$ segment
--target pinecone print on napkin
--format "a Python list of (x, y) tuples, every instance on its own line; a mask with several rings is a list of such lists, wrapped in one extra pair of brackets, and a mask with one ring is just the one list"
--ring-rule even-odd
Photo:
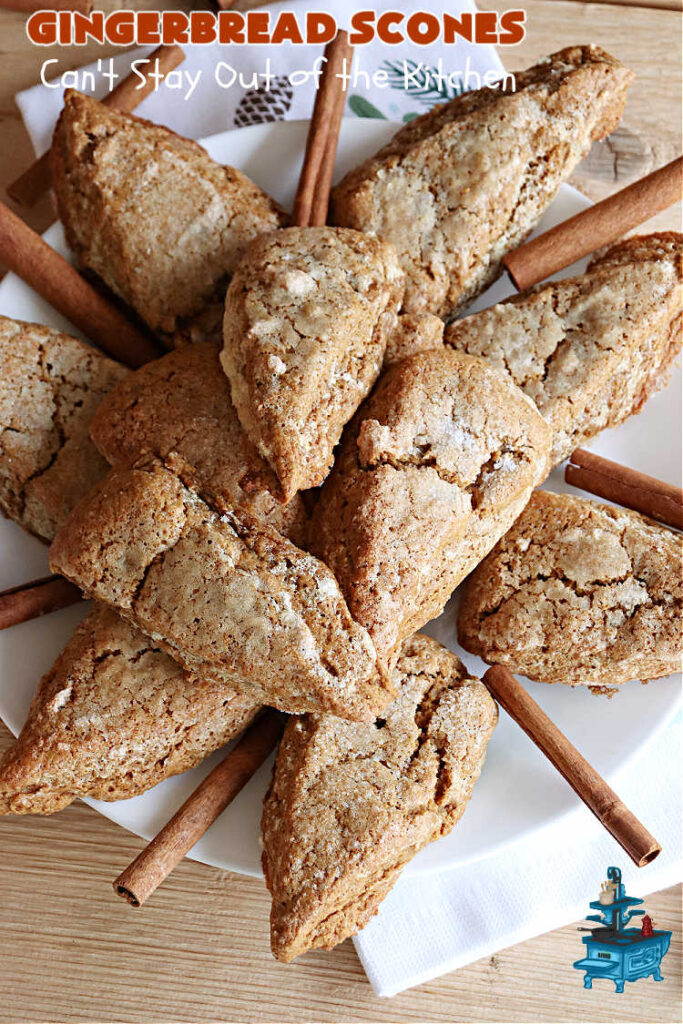
[(235, 126), (240, 127), (247, 126), (259, 123), (279, 121), (284, 119), (291, 105), (293, 97), (293, 88), (287, 76), (279, 76), (274, 78), (271, 89), (258, 88), (254, 90), (248, 90), (241, 99), (236, 109), (233, 122)]

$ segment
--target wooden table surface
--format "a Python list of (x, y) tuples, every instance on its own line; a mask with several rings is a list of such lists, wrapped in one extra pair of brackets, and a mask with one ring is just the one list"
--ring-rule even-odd
[[(349, 940), (331, 953), (313, 952), (289, 967), (274, 963), (268, 951), (268, 897), (261, 882), (185, 861), (144, 909), (135, 911), (113, 895), (109, 882), (141, 847), (141, 842), (80, 803), (49, 819), (7, 818), (0, 823), (0, 1021), (336, 1021), (680, 1021), (681, 886), (649, 897), (646, 905), (660, 927), (674, 930), (673, 948), (665, 960), (665, 982), (641, 981), (619, 996), (604, 984), (584, 993), (580, 975), (569, 966), (581, 949), (575, 923), (512, 948), (387, 1001), (374, 996)], [(680, 154), (680, 20), (678, 0), (628, 0), (606, 3), (525, 0), (529, 34), (520, 46), (501, 52), (508, 68), (525, 67), (541, 55), (568, 44), (592, 42), (603, 46), (638, 72), (622, 125), (607, 142), (597, 145), (572, 180), (596, 199)], [(12, 96), (36, 81), (42, 60), (54, 54), (26, 42), (23, 15), (0, 10), (0, 182), (3, 187), (31, 162), (32, 152)], [(111, 53), (112, 47), (58, 50), (64, 69)], [(47, 199), (25, 219), (42, 231), (52, 219)], [(680, 227), (680, 208), (658, 216), (649, 227)], [(97, 7), (169, 7), (155, 0), (111, 4), (108, 0)], [(519, 3), (485, 0), (479, 7), (501, 10)], [(0, 750), (10, 741), (9, 733), (0, 725)]]

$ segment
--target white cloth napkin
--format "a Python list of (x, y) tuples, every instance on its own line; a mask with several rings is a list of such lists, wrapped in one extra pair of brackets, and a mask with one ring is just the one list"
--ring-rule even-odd
[[(638, 896), (680, 881), (680, 726), (669, 726), (664, 737), (618, 779), (618, 792), (664, 844), (664, 851), (651, 867), (638, 871), (583, 807), (570, 819), (491, 857), (451, 872), (402, 880), (384, 902), (379, 914), (356, 940), (356, 947), (376, 993), (388, 996), (464, 965), (504, 947), (580, 918), (595, 895), (609, 863), (621, 865), (628, 889)], [(293, 71), (313, 68), (320, 47), (224, 47), (213, 45), (186, 47), (187, 57), (178, 70), (185, 75), (203, 74), (189, 98), (165, 84), (141, 104), (136, 113), (196, 139), (258, 120), (308, 118), (313, 105), (313, 84), (291, 86), (286, 77)], [(469, 75), (469, 88), (488, 71), (501, 75), (503, 68), (493, 47), (459, 43), (454, 47), (386, 46), (377, 42), (357, 50), (356, 67), (369, 72), (408, 60)], [(381, 116), (400, 122), (448, 98), (453, 93), (400, 88), (400, 75), (393, 73), (391, 87), (370, 88), (361, 80), (350, 88), (347, 116)], [(19, 93), (16, 99), (37, 154), (48, 148), (64, 90), (39, 85)], [(224, 90), (215, 83), (212, 72), (220, 60), (240, 69), (249, 82), (253, 73), (265, 70), (267, 59), (278, 80), (268, 93), (248, 91), (237, 84)], [(429, 3), (429, 10), (474, 11), (473, 0), (453, 0), (445, 4)], [(349, 3), (341, 0), (324, 5), (343, 28), (349, 15)], [(115, 70), (125, 76), (132, 61), (150, 50), (125, 52), (114, 60)], [(318, 1), (289, 0), (270, 9), (322, 9)], [(424, 0), (404, 0), (400, 9), (425, 9)], [(374, 10), (396, 9), (395, 0), (375, 0)], [(102, 77), (94, 94), (101, 97), (109, 88)], [(577, 960), (583, 953), (577, 935)]]
[[(375, 993), (388, 997), (454, 970), (497, 951), (572, 922), (582, 920), (599, 891), (609, 865), (620, 866), (628, 894), (641, 897), (680, 882), (683, 877), (681, 824), (683, 811), (681, 779), (682, 719), (680, 714), (613, 782), (616, 792), (662, 844), (662, 853), (649, 865), (639, 870), (577, 798), (577, 810), (563, 821), (493, 855), (455, 870), (400, 880), (383, 903), (378, 914), (353, 941)], [(567, 963), (567, 973), (575, 972), (577, 991), (581, 990), (583, 974)], [(577, 933), (575, 960), (584, 956), (581, 934)]]
[[(175, 80), (182, 74), (185, 88), (173, 90), (167, 80), (137, 108), (136, 114), (169, 127), (187, 137), (200, 138), (229, 129), (266, 120), (307, 119), (312, 111), (315, 89), (312, 79), (300, 84), (296, 75), (293, 86), (287, 78), (294, 72), (311, 71), (322, 54), (322, 46), (230, 46), (213, 44), (185, 46), (186, 59), (172, 75)], [(374, 42), (356, 48), (353, 67), (358, 80), (350, 82), (346, 116), (382, 117), (396, 121), (408, 119), (453, 96), (463, 82), (468, 89), (483, 83), (483, 75), (499, 77), (504, 71), (494, 47), (460, 41), (452, 46), (437, 44), (427, 47), (410, 44), (390, 45)], [(16, 99), (37, 154), (48, 149), (54, 125), (62, 105), (63, 89), (38, 85), (17, 94)], [(314, 11), (324, 9), (335, 16), (338, 26), (345, 27), (355, 7), (344, 0), (334, 0), (323, 5), (315, 0), (287, 0), (267, 5), (274, 18), (279, 10)], [(436, 1), (427, 5), (430, 11), (446, 10), (455, 15), (476, 10), (473, 0)], [(220, 88), (213, 75), (220, 61), (241, 72), (243, 85), (238, 79), (228, 88)], [(114, 59), (114, 69), (124, 77), (129, 71), (131, 61), (148, 54), (151, 47), (124, 53)], [(264, 73), (268, 62), (275, 78), (267, 92), (244, 88), (255, 74)], [(455, 86), (431, 76), (428, 83), (414, 65), (420, 64), (438, 72), (440, 65), (445, 75), (462, 73)], [(94, 63), (86, 68), (97, 73), (95, 94), (99, 99), (111, 88)], [(363, 71), (371, 76), (378, 70), (385, 70), (390, 80), (381, 89), (366, 81)], [(398, 7), (406, 13), (426, 8), (423, 0), (404, 0)], [(396, 0), (375, 0), (373, 11), (397, 10)], [(186, 99), (187, 75), (194, 77), (200, 72), (199, 84)], [(57, 64), (49, 66), (51, 79), (68, 66), (65, 58), (63, 69)], [(234, 75), (222, 68), (222, 81), (229, 81)], [(402, 62), (412, 62), (406, 78)]]

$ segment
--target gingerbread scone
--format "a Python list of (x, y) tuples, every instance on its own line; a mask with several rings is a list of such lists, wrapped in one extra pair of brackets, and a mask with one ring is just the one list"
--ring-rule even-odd
[(664, 384), (673, 359), (680, 350), (683, 306), (683, 235), (671, 232), (626, 239), (592, 261), (584, 275), (545, 284), (450, 325), (444, 335), (445, 342), (464, 352), (484, 357), (495, 367), (508, 375), (535, 403), (553, 431), (552, 465), (569, 456), (572, 451), (604, 428), (614, 426), (639, 410), (652, 392)]
[(220, 365), (217, 346), (207, 343), (197, 343), (178, 350), (150, 363), (127, 377), (100, 406), (91, 424), (91, 437), (106, 459), (113, 465), (132, 463), (145, 450), (164, 458), (171, 452), (177, 452), (190, 464), (198, 483), (226, 502), (240, 505), (267, 522), (299, 546), (303, 546), (307, 518), (302, 499), (298, 494), (286, 507), (278, 499), (279, 483), (242, 428), (231, 400), (229, 383)]
[(178, 458), (167, 460), (174, 472), (155, 458), (146, 458), (130, 468), (112, 469), (106, 479), (75, 509), (53, 543), (50, 554), (52, 568), (78, 584), (86, 594), (112, 606), (194, 674), (243, 689), (254, 700), (293, 712), (316, 709), (359, 720), (371, 719), (390, 701), (394, 691), (378, 667), (377, 655), (366, 631), (353, 620), (330, 569), (244, 510), (201, 496), (181, 479), (188, 471)]
[(0, 512), (40, 538), (49, 542), (72, 508), (107, 471), (107, 465), (90, 440), (89, 431), (91, 419), (101, 400), (129, 371), (79, 340), (41, 325), (0, 317), (0, 361), (2, 368), (0, 387)]
[(331, 948), (361, 929), (376, 912), (406, 863), (425, 845), (449, 832), (464, 812), (484, 762), (488, 742), (497, 721), (497, 707), (483, 684), (469, 675), (456, 656), (428, 637), (417, 635), (404, 643), (393, 677), (399, 694), (378, 720), (362, 724), (345, 722), (330, 715), (308, 715), (289, 720), (280, 746), (262, 817), (263, 869), (272, 896), (271, 939), (274, 956), (285, 963), (312, 948)]
[(503, 256), (522, 242), (593, 142), (604, 137), (618, 125), (633, 74), (618, 61), (596, 46), (565, 48), (499, 85), (468, 92), (410, 122), (376, 155), (348, 174), (332, 193), (332, 222), (375, 234), (395, 246), (406, 275), (405, 309), (409, 312), (427, 311), (447, 317), (453, 316), (492, 283), (501, 272)]
[(79, 265), (97, 274), (113, 292), (122, 297), (157, 334), (169, 337), (198, 319), (197, 332), (219, 338), (222, 307), (226, 284), (252, 239), (285, 223), (285, 215), (278, 205), (241, 172), (214, 162), (201, 146), (163, 127), (108, 108), (89, 97), (67, 89), (64, 108), (56, 126), (51, 153), (52, 175), (60, 218)]
[(49, 814), (62, 809), (78, 797), (89, 796), (104, 800), (125, 799), (142, 793), (164, 779), (191, 768), (243, 730), (261, 706), (245, 694), (188, 673), (145, 636), (103, 605), (95, 605), (79, 626), (50, 671), (42, 679), (19, 737), (0, 760), (0, 814), (38, 813)]
[(453, 590), (495, 544), (526, 505), (531, 491), (546, 476), (551, 432), (529, 399), (503, 376), (479, 359), (446, 348), (404, 359), (386, 373), (346, 431), (333, 472), (321, 491), (310, 529), (312, 549), (335, 573), (354, 619), (367, 629), (381, 658), (389, 666), (400, 642), (441, 612)]
[(683, 654), (681, 537), (637, 513), (562, 494), (538, 491), (508, 533), (469, 578), (463, 589), (458, 625), (460, 643), (468, 650), (541, 682), (616, 686), (633, 679), (647, 680), (680, 671)]
[(265, 235), (252, 244), (233, 277), (226, 296), (221, 361), (231, 385), (232, 397), (244, 429), (278, 476), (286, 502), (298, 491), (321, 484), (329, 471), (342, 430), (377, 379), (403, 295), (403, 275), (392, 247), (359, 232), (325, 227), (303, 228), (295, 227)]

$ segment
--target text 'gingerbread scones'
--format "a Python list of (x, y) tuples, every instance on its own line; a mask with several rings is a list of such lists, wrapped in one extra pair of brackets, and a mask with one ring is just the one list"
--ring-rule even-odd
[[(359, 720), (375, 717), (394, 695), (378, 668), (376, 652), (366, 631), (353, 620), (330, 569), (242, 509), (203, 498), (158, 460), (149, 457), (130, 468), (115, 469), (72, 513), (50, 549), (51, 568), (77, 583), (85, 593), (113, 606), (188, 669), (199, 676), (242, 688), (255, 700), (288, 711), (320, 710)], [(186, 471), (177, 459), (168, 461), (180, 474)]]
[(0, 760), (0, 813), (52, 813), (63, 808), (77, 797), (90, 796), (104, 800), (118, 800), (138, 795), (168, 777), (191, 768), (243, 730), (260, 708), (249, 696), (218, 683), (194, 677), (137, 630), (104, 605), (95, 605), (80, 625), (50, 671), (42, 679), (19, 737)]
[(427, 311), (447, 317), (462, 309), (500, 275), (503, 256), (522, 242), (595, 139), (603, 138), (619, 124), (632, 74), (622, 64), (595, 46), (565, 48), (501, 85), (468, 92), (408, 123), (384, 149), (346, 176), (332, 193), (332, 222), (377, 235), (395, 246), (406, 275), (405, 309), (409, 312)]
[(80, 265), (94, 272), (158, 334), (170, 336), (215, 302), (218, 332), (226, 283), (253, 237), (282, 225), (286, 218), (276, 203), (242, 173), (213, 161), (201, 146), (159, 125), (113, 110), (73, 90), (66, 90), (63, 110), (56, 127), (51, 152), (52, 177), (60, 216), (68, 242)]
[(226, 296), (222, 360), (242, 426), (280, 479), (285, 502), (298, 491), (322, 484), (332, 464), (334, 448), (345, 426), (378, 377), (403, 294), (403, 277), (393, 247), (354, 231), (324, 227), (304, 228), (296, 227), (269, 234), (254, 242), (235, 273)]
[(458, 625), (460, 644), (489, 662), (497, 662), (540, 682), (615, 686), (633, 679), (647, 680), (679, 671), (683, 654), (681, 536), (634, 512), (562, 494), (538, 491), (508, 533), (478, 567), (464, 586)]
[(493, 366), (507, 374), (535, 403), (553, 431), (552, 465), (569, 456), (574, 449), (606, 427), (613, 427), (640, 409), (650, 394), (665, 383), (669, 367), (681, 347), (683, 235), (672, 232), (626, 239), (593, 261), (584, 275), (545, 284), (450, 325), (444, 334), (446, 343), (471, 354), (485, 357)]
[(425, 845), (449, 832), (463, 814), (483, 765), (488, 742), (497, 720), (497, 707), (483, 684), (469, 675), (457, 657), (430, 638), (417, 634), (404, 644), (393, 676), (399, 695), (376, 722), (350, 723), (329, 715), (307, 715), (287, 722), (262, 816), (263, 870), (272, 896), (271, 939), (274, 956), (286, 962), (314, 947), (330, 949), (365, 926), (396, 881), (404, 865)]
[(381, 659), (389, 664), (400, 642), (442, 611), (453, 590), (495, 544), (525, 506), (532, 490), (546, 475), (551, 432), (529, 399), (502, 375), (480, 360), (446, 348), (406, 358), (386, 373), (346, 431), (332, 474), (323, 487), (312, 519), (311, 542), (316, 554), (330, 566), (341, 586), (353, 617), (369, 631)]
[(163, 459), (175, 451), (191, 466), (197, 483), (230, 504), (238, 504), (268, 523), (299, 546), (303, 546), (307, 515), (301, 498), (298, 494), (286, 507), (278, 500), (279, 484), (271, 469), (261, 457), (241, 426), (231, 399), (229, 383), (220, 365), (216, 346), (206, 342), (186, 346), (146, 365), (128, 376), (101, 404), (91, 424), (91, 437), (110, 464), (130, 463), (147, 450)]
[(0, 317), (0, 361), (2, 368), (0, 387), (0, 511), (38, 537), (49, 542), (72, 508), (106, 472), (107, 465), (89, 438), (90, 421), (102, 398), (128, 373), (126, 369), (79, 340), (41, 325)]

